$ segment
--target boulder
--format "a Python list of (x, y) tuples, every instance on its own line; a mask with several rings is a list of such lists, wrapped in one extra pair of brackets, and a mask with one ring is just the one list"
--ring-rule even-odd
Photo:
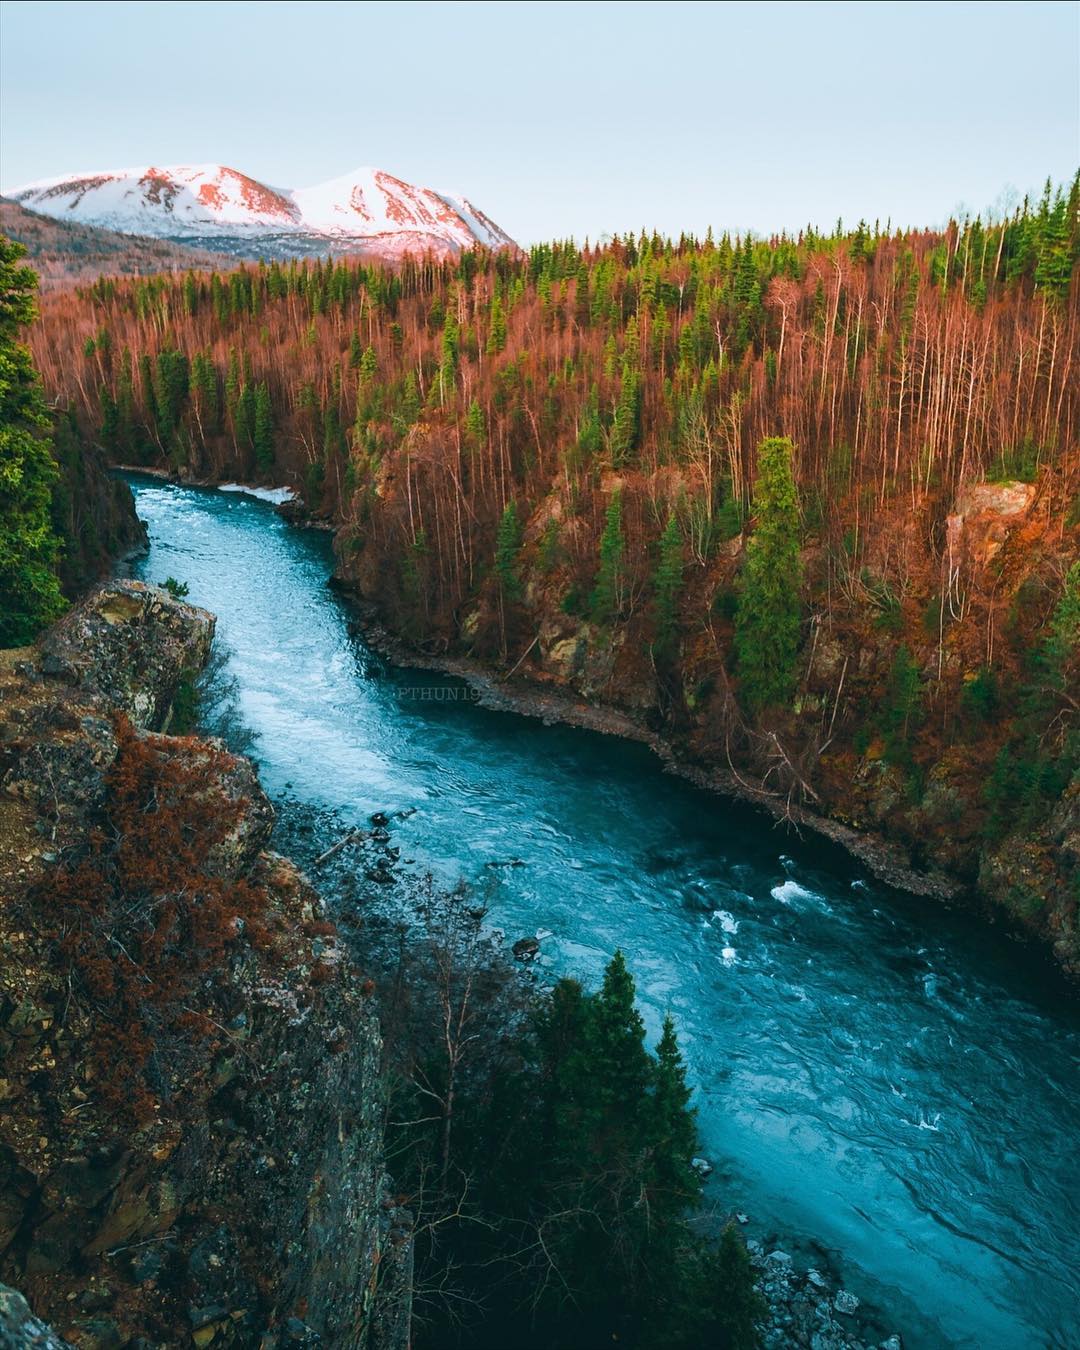
[(961, 490), (956, 499), (953, 512), (947, 519), (947, 538), (954, 555), (958, 545), (962, 545), (974, 563), (982, 567), (994, 558), (1003, 546), (1012, 530), (1025, 520), (1038, 493), (1035, 484), (1011, 482), (970, 484)]
[(104, 695), (111, 705), (123, 710), (139, 728), (156, 729), (166, 723), (172, 702), (181, 684), (203, 668), (208, 657), (215, 630), (214, 615), (178, 600), (163, 589), (134, 581), (117, 580), (101, 586), (67, 614), (41, 641), (43, 673), (61, 678), (86, 691)]

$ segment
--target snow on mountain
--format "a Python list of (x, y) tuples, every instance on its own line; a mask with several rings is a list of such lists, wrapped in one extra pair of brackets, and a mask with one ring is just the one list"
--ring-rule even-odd
[(298, 211), (290, 198), (222, 165), (148, 167), (42, 180), (2, 194), (30, 209), (58, 218), (130, 233), (164, 237), (212, 228), (272, 230), (294, 227), (299, 223)]
[(147, 167), (47, 179), (3, 191), (3, 195), (36, 212), (56, 218), (118, 231), (214, 246), (214, 241), (239, 243), (273, 239), (286, 251), (290, 237), (307, 252), (319, 243), (392, 257), (411, 251), (455, 252), (479, 242), (493, 248), (513, 245), (512, 239), (464, 197), (412, 185), (382, 170), (368, 167), (310, 188), (282, 189), (271, 187), (224, 165)]

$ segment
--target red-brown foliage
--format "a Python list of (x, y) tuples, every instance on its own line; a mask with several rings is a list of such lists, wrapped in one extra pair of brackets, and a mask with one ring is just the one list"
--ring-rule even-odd
[(220, 1028), (214, 1016), (197, 1005), (206, 1003), (201, 987), (207, 971), (220, 969), (242, 945), (265, 947), (267, 892), (245, 880), (218, 876), (209, 857), (235, 826), (247, 804), (223, 795), (218, 782), (230, 756), (194, 740), (168, 750), (153, 737), (141, 737), (122, 716), (117, 722), (118, 754), (107, 778), (108, 798), (81, 858), (61, 866), (30, 899), (62, 966), (77, 1007), (91, 1018), (91, 1062), (96, 1093), (112, 1110), (141, 1120), (152, 1116), (157, 1098), (168, 1094), (170, 1065), (193, 1035), (212, 1039)]

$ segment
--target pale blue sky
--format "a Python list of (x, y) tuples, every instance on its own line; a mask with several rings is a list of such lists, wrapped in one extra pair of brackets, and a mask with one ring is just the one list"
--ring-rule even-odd
[(55, 174), (144, 164), (221, 161), (277, 186), (306, 186), (370, 163), (427, 186), (463, 192), (520, 241), (652, 227), (671, 233), (727, 226), (763, 230), (868, 217), (922, 224), (941, 222), (959, 203), (982, 209), (1008, 187), (1037, 189), (1048, 174), (1067, 180), (1080, 163), (1080, 8), (1075, 3), (659, 4), (12, 3), (0, 5), (0, 182), (4, 187)]

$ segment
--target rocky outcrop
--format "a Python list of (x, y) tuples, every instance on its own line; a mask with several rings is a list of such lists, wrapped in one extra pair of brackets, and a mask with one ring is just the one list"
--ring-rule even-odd
[[(985, 895), (1003, 907), (1022, 916), (1042, 916), (1046, 910), (1046, 926), (1055, 956), (1067, 970), (1080, 975), (1080, 788), (1080, 775), (1074, 779), (1050, 814), (1023, 834), (1012, 834), (994, 848), (986, 850), (980, 859), (979, 884)], [(1061, 895), (1063, 902), (1046, 909), (1046, 898)]]
[(214, 634), (215, 620), (209, 612), (176, 602), (165, 591), (135, 581), (103, 587), (86, 603), (75, 608), (43, 636), (41, 643), (41, 670), (127, 714), (141, 728), (159, 728), (167, 722), (169, 710), (182, 682), (193, 677), (206, 664)]
[(1008, 481), (999, 483), (983, 482), (969, 484), (958, 494), (953, 513), (947, 517), (947, 540), (954, 567), (962, 550), (966, 550), (973, 565), (984, 566), (999, 554), (1014, 529), (1025, 521), (1037, 496), (1037, 486), (1025, 482)]
[(274, 815), (251, 766), (212, 743), (162, 734), (174, 695), (208, 654), (214, 619), (154, 588), (127, 581), (97, 590), (35, 649), (0, 654), (0, 890), (8, 898), (0, 916), (0, 1277), (23, 1291), (35, 1313), (75, 1347), (314, 1345), (400, 1350), (408, 1344), (411, 1243), (408, 1217), (389, 1204), (382, 1154), (381, 1044), (366, 982), (345, 953), (317, 895), (291, 862), (265, 850)]
[[(127, 484), (111, 473), (104, 451), (91, 440), (82, 438), (70, 412), (56, 414), (51, 448), (60, 473), (53, 489), (52, 520), (63, 545), (58, 566), (61, 586), (66, 597), (74, 600), (109, 571), (116, 559), (145, 550), (147, 537), (146, 528), (137, 515), (132, 493)], [(0, 202), (0, 214), (6, 206)]]

